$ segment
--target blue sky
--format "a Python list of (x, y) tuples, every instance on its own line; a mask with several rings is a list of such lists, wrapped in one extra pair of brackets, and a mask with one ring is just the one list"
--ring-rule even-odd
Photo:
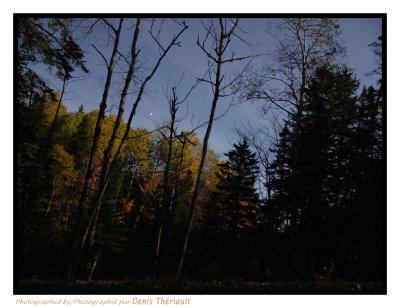
[[(168, 121), (168, 107), (167, 100), (164, 94), (167, 88), (176, 85), (184, 73), (184, 77), (178, 86), (178, 95), (183, 97), (198, 77), (204, 73), (207, 67), (207, 59), (195, 44), (198, 36), (202, 37), (204, 33), (200, 19), (185, 19), (189, 27), (180, 39), (182, 47), (174, 47), (163, 62), (157, 74), (151, 81), (147, 92), (138, 108), (136, 117), (133, 122), (133, 127), (145, 127), (153, 129), (164, 121)], [(97, 28), (89, 40), (82, 41), (82, 46), (87, 52), (86, 56), (87, 66), (91, 72), (84, 78), (70, 83), (68, 87), (64, 102), (70, 111), (76, 111), (81, 104), (88, 111), (97, 108), (101, 98), (106, 71), (101, 58), (94, 50), (92, 43), (108, 57), (110, 53), (110, 46), (105, 28)], [(349, 18), (339, 20), (340, 28), (342, 32), (341, 40), (347, 51), (347, 57), (342, 61), (351, 67), (364, 86), (374, 84), (375, 80), (366, 74), (375, 68), (376, 60), (369, 46), (381, 33), (381, 19)], [(226, 115), (214, 124), (209, 146), (220, 155), (228, 151), (232, 144), (238, 137), (232, 132), (232, 128), (236, 125), (251, 123), (255, 127), (264, 127), (267, 123), (259, 115), (259, 105), (250, 103), (245, 103), (232, 107)], [(245, 18), (240, 21), (240, 26), (243, 31), (242, 36), (255, 46), (250, 47), (237, 40), (232, 41), (232, 50), (236, 51), (236, 56), (242, 56), (266, 53), (271, 47), (271, 43), (266, 35), (267, 29), (272, 20)], [(212, 99), (212, 92), (207, 84), (200, 84), (192, 93), (187, 101), (189, 113), (186, 119), (180, 123), (180, 129), (189, 129), (197, 123), (207, 121)], [(145, 20), (139, 40), (142, 72), (144, 76), (154, 62), (158, 54), (158, 49), (148, 34), (150, 20)], [(111, 93), (108, 103), (109, 108), (115, 104), (114, 113), (118, 105), (119, 93), (121, 89), (125, 70), (122, 60), (117, 68)], [(130, 46), (134, 22), (127, 20), (121, 42), (121, 52), (127, 55)], [(163, 26), (161, 38), (166, 43), (179, 28), (174, 22), (166, 20)], [(231, 101), (231, 98), (220, 99), (217, 109), (217, 116), (225, 112)], [(226, 74), (239, 70), (244, 63), (239, 63), (226, 67)], [(271, 60), (266, 56), (261, 56), (252, 64), (256, 66)], [(133, 102), (133, 95), (127, 99), (127, 114)], [(198, 130), (199, 138), (203, 138), (205, 128)], [(58, 81), (51, 78), (54, 88), (58, 87)], [(181, 115), (186, 114), (186, 107), (182, 106)], [(79, 38), (80, 29), (76, 33)], [(155, 24), (159, 25), (161, 20)], [(76, 74), (82, 76), (80, 72)], [(202, 21), (207, 23), (206, 19)]]

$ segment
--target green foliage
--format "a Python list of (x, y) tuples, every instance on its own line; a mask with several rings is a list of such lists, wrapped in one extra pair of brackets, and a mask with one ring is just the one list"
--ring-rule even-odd
[(84, 54), (80, 47), (73, 39), (70, 28), (70, 20), (57, 18), (44, 19), (34, 18), (18, 18), (18, 97), (21, 104), (27, 103), (29, 105), (34, 95), (41, 92), (53, 93), (52, 91), (43, 79), (33, 69), (34, 65), (40, 63), (45, 65), (50, 69), (55, 69), (56, 76), (62, 80), (69, 80), (72, 76), (73, 71), (78, 67), (83, 71), (87, 73), (88, 71), (84, 63)]
[(50, 165), (48, 166), (50, 174), (56, 186), (60, 188), (72, 186), (75, 182), (77, 178), (78, 172), (74, 169), (75, 165), (73, 156), (64, 150), (64, 148), (60, 145), (56, 144), (51, 147), (48, 154)]

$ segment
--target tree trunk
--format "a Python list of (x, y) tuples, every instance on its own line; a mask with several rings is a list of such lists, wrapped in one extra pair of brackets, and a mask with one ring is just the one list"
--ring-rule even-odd
[(168, 151), (166, 165), (164, 171), (164, 176), (163, 199), (162, 206), (159, 213), (159, 224), (157, 234), (156, 244), (155, 249), (155, 255), (153, 267), (153, 277), (155, 278), (158, 273), (158, 266), (160, 259), (160, 247), (163, 233), (163, 229), (168, 218), (168, 214), (170, 203), (171, 198), (169, 188), (169, 182), (170, 168), (172, 156), (173, 136), (174, 138), (175, 121), (177, 109), (176, 102), (177, 104), (177, 99), (175, 93), (175, 88), (173, 88), (173, 97), (171, 98), (170, 105), (171, 122), (170, 122), (168, 142)]
[(112, 135), (110, 139), (107, 147), (105, 151), (102, 164), (102, 168), (99, 187), (102, 187), (104, 184), (105, 178), (108, 172), (109, 163), (111, 156), (112, 151), (114, 147), (118, 134), (124, 111), (125, 103), (128, 92), (133, 76), (135, 69), (138, 52), (136, 51), (136, 47), (140, 29), (140, 24), (141, 20), (139, 17), (137, 20), (134, 34), (131, 47), (131, 61), (128, 72), (126, 77), (125, 82), (120, 99), (119, 108), (115, 124), (114, 125)]
[(133, 76), (136, 64), (138, 53), (136, 50), (136, 47), (140, 29), (140, 24), (141, 20), (139, 17), (137, 20), (134, 34), (131, 47), (131, 61), (120, 98), (119, 108), (116, 120), (114, 124), (112, 135), (110, 139), (107, 147), (104, 153), (101, 169), (101, 173), (99, 183), (99, 191), (98, 195), (94, 204), (94, 219), (92, 220), (92, 224), (87, 226), (89, 231), (88, 245), (90, 249), (93, 245), (101, 204), (101, 200), (107, 186), (106, 182), (108, 181), (107, 177), (109, 176), (109, 165), (113, 148), (114, 148), (117, 138), (119, 129), (122, 121), (122, 117), (124, 112), (125, 103), (128, 92)]
[[(80, 243), (77, 257), (74, 263), (74, 268), (75, 274), (84, 249), (87, 244), (88, 238), (89, 236), (89, 243), (92, 242), (96, 229), (98, 219), (103, 197), (107, 188), (111, 173), (120, 155), (124, 144), (128, 137), (131, 128), (131, 124), (136, 112), (138, 106), (141, 100), (145, 88), (147, 84), (152, 78), (158, 69), (160, 64), (167, 54), (171, 47), (175, 45), (181, 34), (188, 28), (185, 24), (183, 28), (178, 34), (174, 36), (167, 48), (164, 49), (163, 53), (159, 58), (150, 74), (145, 79), (142, 83), (138, 94), (131, 110), (124, 134), (113, 158), (111, 160), (111, 155), (107, 159), (109, 162), (104, 161), (102, 168), (99, 188), (93, 203), (93, 207), (89, 222), (84, 233), (84, 235)], [(134, 42), (136, 34), (136, 39), (139, 32), (139, 25), (137, 22), (134, 38)], [(136, 52), (134, 56), (138, 56)], [(111, 147), (109, 146), (111, 154)], [(115, 126), (114, 131), (115, 133)]]
[(177, 41), (181, 35), (188, 27), (185, 23), (183, 28), (178, 34), (174, 36), (167, 48), (163, 49), (163, 53), (162, 53), (150, 74), (148, 75), (142, 83), (135, 101), (132, 108), (127, 122), (125, 131), (123, 136), (114, 156), (111, 160), (107, 169), (101, 182), (102, 185), (99, 188), (98, 197), (96, 202), (97, 206), (101, 206), (97, 203), (100, 203), (106, 189), (111, 172), (118, 159), (121, 152), (124, 144), (128, 137), (133, 119), (136, 114), (137, 108), (142, 98), (147, 83), (151, 80), (158, 69), (162, 61), (170, 50), (173, 45), (180, 44)]
[(67, 80), (65, 76), (63, 80), (62, 90), (60, 96), (57, 101), (58, 101), (58, 103), (56, 111), (50, 128), (49, 131), (45, 145), (45, 153), (47, 154), (50, 147), (52, 143), (53, 137), (55, 130), (57, 122), (58, 116), (65, 90)]
[(184, 157), (184, 151), (186, 143), (186, 136), (184, 136), (184, 140), (183, 140), (181, 152), (181, 156), (179, 164), (177, 177), (175, 183), (173, 194), (172, 208), (168, 216), (166, 226), (166, 241), (164, 251), (163, 261), (162, 268), (162, 274), (165, 275), (167, 263), (168, 261), (169, 250), (172, 233), (172, 220), (174, 216), (177, 204), (177, 200), (179, 193), (179, 187), (180, 179), (183, 167)]
[(214, 94), (210, 114), (209, 120), (205, 136), (203, 141), (202, 154), (197, 176), (195, 185), (195, 189), (192, 197), (189, 214), (187, 227), (185, 232), (184, 239), (178, 263), (178, 266), (176, 275), (179, 280), (181, 277), (182, 269), (189, 239), (192, 227), (195, 214), (197, 200), (199, 195), (202, 177), (203, 170), (207, 154), (209, 138), (211, 134), (217, 103), (219, 99), (220, 93), (221, 79), (222, 57), (224, 49), (224, 39), (225, 37), (222, 22), (220, 19), (220, 36), (218, 40), (217, 59), (216, 65), (217, 65), (216, 69), (214, 85), (215, 85)]
[[(93, 173), (93, 163), (99, 144), (103, 122), (107, 105), (108, 95), (111, 84), (112, 77), (117, 57), (120, 37), (122, 28), (123, 18), (120, 18), (118, 29), (115, 34), (115, 40), (110, 62), (107, 68), (107, 75), (102, 98), (95, 128), (92, 145), (90, 153), (84, 182), (78, 206), (73, 223), (74, 224), (72, 233), (72, 237), (76, 236), (77, 229), (79, 229), (79, 222), (83, 206), (86, 200), (88, 187), (90, 181)], [(72, 264), (68, 274), (68, 279), (75, 280), (78, 268), (79, 267), (82, 255), (86, 242), (88, 231), (87, 227), (84, 235), (81, 240), (77, 239), (77, 247), (72, 247)], [(89, 220), (88, 227), (91, 225)]]
[(109, 92), (114, 69), (116, 62), (118, 51), (119, 42), (122, 28), (123, 18), (121, 18), (119, 24), (118, 29), (116, 33), (113, 49), (110, 62), (107, 68), (107, 75), (103, 93), (96, 124), (93, 139), (92, 145), (86, 170), (86, 174), (80, 198), (76, 216), (79, 220), (80, 213), (87, 196), (87, 189), (93, 173), (93, 166), (94, 158), (98, 149), (100, 137), (101, 136), (102, 126), (104, 120), (108, 97)]

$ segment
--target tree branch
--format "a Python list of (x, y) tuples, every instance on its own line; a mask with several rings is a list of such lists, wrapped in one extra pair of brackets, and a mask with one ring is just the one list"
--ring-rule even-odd
[(101, 18), (102, 21), (110, 28), (111, 28), (114, 33), (117, 33), (118, 30), (109, 22), (104, 18)]
[(107, 67), (109, 67), (108, 61), (107, 61), (105, 57), (94, 44), (91, 44), (94, 49), (98, 52), (104, 61)]

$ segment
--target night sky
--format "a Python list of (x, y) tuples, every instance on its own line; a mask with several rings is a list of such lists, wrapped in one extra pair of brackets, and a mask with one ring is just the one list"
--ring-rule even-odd
[[(204, 34), (202, 23), (208, 24), (209, 19), (185, 19), (189, 27), (181, 38), (181, 48), (177, 47), (173, 48), (150, 83), (147, 91), (139, 107), (132, 127), (143, 127), (154, 129), (169, 119), (167, 99), (164, 93), (173, 86), (177, 86), (178, 96), (183, 97), (195, 82), (197, 77), (201, 77), (207, 69), (207, 59), (196, 45), (198, 35), (202, 38)], [(341, 40), (347, 51), (347, 56), (340, 61), (352, 67), (362, 85), (370, 86), (377, 81), (367, 74), (376, 67), (376, 58), (368, 45), (381, 35), (381, 20), (377, 18), (344, 18), (339, 20), (341, 32)], [(86, 112), (97, 108), (101, 99), (106, 71), (100, 55), (91, 47), (93, 39), (83, 40), (83, 33), (87, 25), (84, 21), (74, 34), (87, 53), (86, 58), (87, 66), (90, 71), (86, 76), (72, 81), (68, 86), (64, 101), (70, 111), (76, 111), (82, 104)], [(215, 122), (210, 140), (210, 146), (221, 157), (238, 138), (232, 131), (233, 127), (251, 124), (254, 128), (266, 127), (267, 123), (260, 115), (260, 104), (248, 102), (232, 106), (224, 117)], [(240, 36), (252, 45), (247, 45), (237, 39), (232, 41), (231, 50), (235, 50), (235, 56), (241, 56), (265, 54), (273, 48), (274, 41), (267, 33), (270, 26), (280, 20), (252, 18), (240, 19)], [(208, 119), (212, 96), (210, 86), (206, 84), (199, 84), (187, 99), (188, 107), (182, 105), (179, 117), (188, 116), (179, 124), (179, 130), (186, 129), (190, 130), (193, 126)], [(144, 20), (140, 37), (141, 58), (139, 61), (141, 76), (145, 76), (157, 57), (159, 50), (148, 33), (151, 20)], [(123, 84), (124, 73), (127, 65), (121, 60), (115, 71), (114, 83), (108, 103), (109, 113), (116, 113), (120, 94)], [(108, 59), (112, 45), (107, 39), (108, 35), (105, 27), (96, 27), (94, 33), (96, 46)], [(134, 21), (127, 21), (121, 43), (121, 52), (128, 57), (133, 31)], [(166, 19), (162, 27), (161, 40), (166, 43), (178, 29), (177, 24)], [(231, 102), (238, 103), (237, 98), (221, 98), (217, 108), (217, 116), (225, 112)], [(224, 67), (227, 76), (240, 70), (247, 63), (243, 61)], [(267, 55), (257, 57), (251, 65), (256, 68), (271, 60)], [(133, 95), (127, 99), (126, 120), (133, 102)], [(55, 88), (60, 88), (57, 80), (49, 79), (49, 83)], [(201, 140), (205, 131), (205, 127), (198, 130), (198, 134)], [(76, 76), (83, 77), (83, 73), (77, 71)], [(156, 26), (160, 26), (161, 20), (157, 20)]]

